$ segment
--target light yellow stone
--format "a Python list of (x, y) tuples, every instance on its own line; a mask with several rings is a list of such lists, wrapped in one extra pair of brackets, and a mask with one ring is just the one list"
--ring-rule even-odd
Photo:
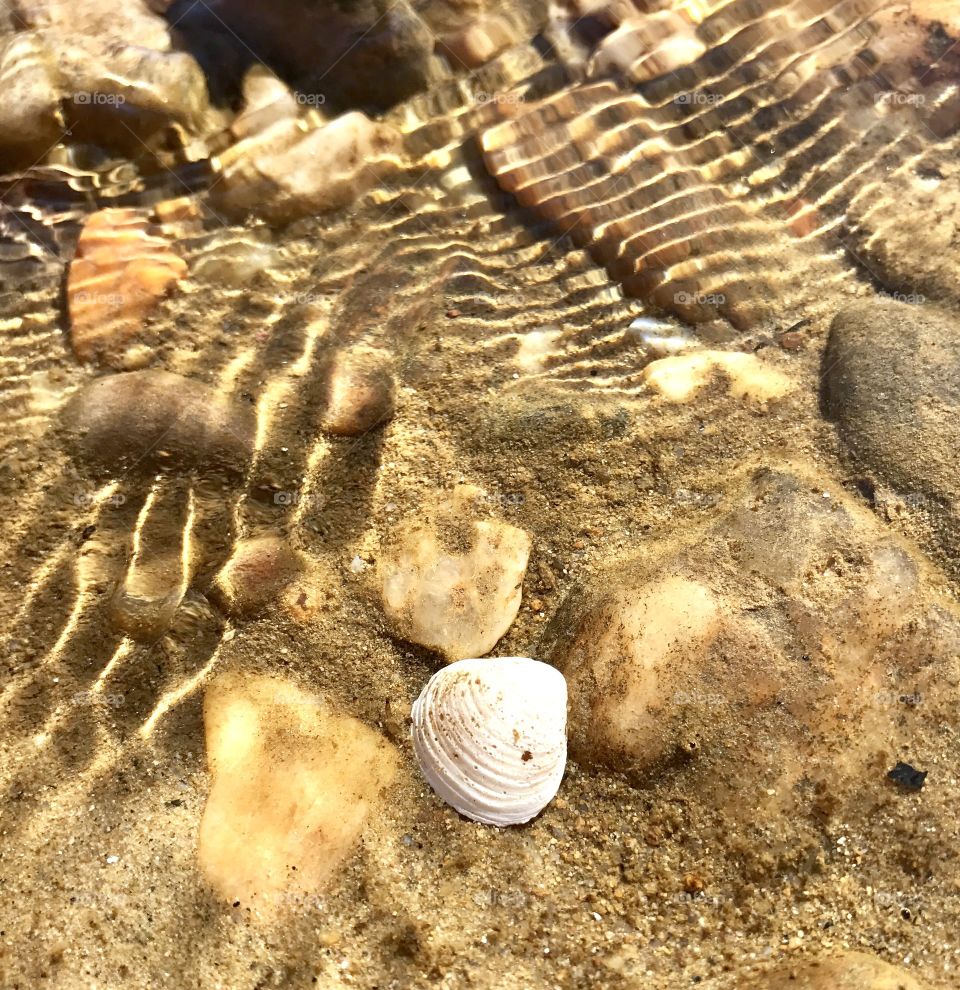
[[(524, 576), (532, 542), (526, 531), (495, 519), (470, 520), (468, 514), (477, 490), (463, 486), (442, 509), (434, 523), (410, 525), (381, 563), (379, 575), (385, 612), (401, 637), (441, 653), (449, 661), (482, 656), (489, 652), (508, 630), (519, 610)], [(437, 522), (458, 526), (470, 544), (461, 552), (442, 546)]]
[(549, 357), (557, 351), (557, 345), (564, 335), (559, 327), (543, 327), (524, 334), (521, 339), (515, 359), (517, 365), (524, 373), (535, 374), (543, 371)]
[(574, 750), (585, 751), (598, 759), (612, 758), (614, 762), (655, 760), (662, 752), (663, 710), (674, 710), (679, 696), (695, 699), (696, 676), (706, 651), (721, 629), (722, 613), (720, 603), (708, 587), (686, 578), (670, 576), (637, 589), (624, 588), (592, 611), (580, 625), (576, 636), (557, 659), (569, 683)]
[(782, 964), (772, 971), (754, 978), (738, 981), (743, 990), (924, 990), (925, 986), (906, 970), (865, 953), (848, 951), (822, 959), (792, 961)]
[(312, 127), (305, 121), (285, 116), (252, 136), (240, 141), (221, 156), (222, 180), (214, 188), (218, 205), (229, 212), (255, 212), (277, 222), (288, 222), (311, 214), (344, 206), (375, 186), (379, 179), (399, 163), (400, 135), (394, 128), (371, 120), (358, 110), (335, 118), (319, 127)]
[(795, 382), (788, 376), (765, 363), (754, 354), (708, 350), (666, 357), (650, 363), (642, 372), (645, 383), (670, 402), (688, 402), (707, 386), (718, 372), (725, 374), (729, 381), (729, 392), (733, 397), (761, 405), (787, 395), (795, 386)]
[(291, 681), (275, 677), (226, 674), (209, 684), (204, 701), (204, 720), (208, 762), (213, 780), (200, 827), (198, 855), (201, 870), (219, 897), (253, 907), (268, 916), (302, 895), (316, 893), (329, 883), (356, 843), (369, 813), (380, 803), (396, 769), (396, 750), (377, 733), (354, 718), (336, 713), (323, 699), (305, 692)]

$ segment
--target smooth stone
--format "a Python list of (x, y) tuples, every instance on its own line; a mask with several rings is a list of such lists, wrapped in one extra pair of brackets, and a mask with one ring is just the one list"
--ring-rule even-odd
[(710, 350), (671, 355), (654, 360), (643, 369), (642, 377), (646, 385), (669, 402), (681, 403), (690, 401), (720, 375), (724, 376), (729, 394), (735, 398), (757, 406), (763, 406), (790, 393), (795, 387), (794, 379), (754, 354)]
[(211, 106), (204, 72), (191, 54), (173, 47), (168, 22), (144, 5), (110, 5), (94, 0), (42, 0), (17, 7), (21, 25), (33, 31), (55, 66), (61, 110), (74, 140), (87, 141), (124, 152), (141, 154), (143, 140), (154, 144), (159, 152), (164, 142), (162, 134), (172, 123), (194, 136), (212, 134), (226, 126), (228, 114)]
[(169, 17), (177, 22), (178, 31), (189, 40), (204, 32), (223, 36), (225, 29), (237, 48), (247, 45), (262, 61), (290, 81), (300, 93), (324, 97), (329, 108), (366, 107), (382, 110), (428, 87), (439, 75), (433, 52), (434, 36), (408, 0), (352, 0), (348, 3), (314, 3), (309, 0), (275, 0), (267, 5), (246, 0), (209, 0), (204, 4), (181, 0), (170, 8)]
[(310, 128), (299, 120), (283, 119), (251, 137), (239, 142), (221, 156), (222, 178), (212, 190), (217, 206), (229, 214), (256, 213), (276, 223), (286, 223), (307, 216), (347, 205), (372, 188), (383, 174), (394, 167), (400, 146), (400, 134), (390, 126), (373, 122), (358, 110), (342, 115), (319, 127)]
[[(890, 741), (889, 712), (870, 700), (882, 695), (889, 677), (908, 678), (936, 648), (933, 637), (914, 623), (921, 573), (915, 557), (880, 525), (874, 514), (845, 495), (839, 486), (795, 465), (790, 469), (757, 471), (732, 495), (714, 522), (681, 531), (630, 556), (622, 554), (589, 579), (573, 587), (544, 632), (536, 654), (559, 668), (568, 679), (571, 756), (584, 764), (607, 766), (641, 778), (708, 753), (721, 782), (740, 772), (749, 794), (752, 773), (784, 773), (783, 793), (788, 793), (805, 767), (796, 757), (814, 739), (841, 738), (850, 764)], [(778, 753), (752, 750), (750, 740), (776, 724)], [(775, 700), (795, 721), (780, 722)], [(895, 641), (897, 655), (877, 657)], [(856, 746), (846, 726), (857, 724)]]
[(242, 471), (252, 454), (255, 431), (255, 417), (252, 407), (240, 403), (205, 384), (163, 371), (148, 370), (116, 374), (97, 379), (72, 396), (62, 411), (61, 420), (75, 456), (117, 474), (133, 470), (148, 472), (163, 468)]
[(192, 260), (190, 276), (218, 286), (234, 289), (244, 289), (263, 272), (276, 268), (280, 261), (279, 251), (272, 245), (253, 239), (244, 238), (214, 245), (207, 252)]
[(199, 829), (198, 861), (202, 872), (218, 897), (270, 918), (301, 894), (315, 894), (334, 882), (339, 869), (358, 842), (368, 819), (382, 807), (397, 766), (396, 750), (380, 734), (354, 718), (337, 712), (327, 700), (307, 692), (289, 679), (231, 672), (221, 675), (207, 686), (204, 698), (204, 725), (207, 756), (212, 782)]
[(261, 537), (249, 540), (238, 541), (230, 558), (216, 576), (210, 590), (210, 597), (224, 612), (235, 617), (250, 617), (262, 612), (277, 601), (286, 587), (305, 570), (302, 555), (284, 539), (277, 537)]
[(20, 32), (4, 40), (0, 54), (0, 81), (5, 97), (0, 106), (0, 160), (9, 168), (29, 166), (45, 153), (63, 132), (63, 118), (60, 107), (60, 79), (53, 56), (37, 32)]
[(855, 951), (843, 951), (821, 958), (800, 958), (782, 963), (767, 972), (753, 975), (739, 974), (736, 985), (744, 990), (925, 990), (927, 985), (918, 980), (909, 970), (889, 963), (875, 956)]
[(132, 569), (117, 586), (109, 602), (108, 613), (112, 627), (139, 641), (154, 641), (166, 631), (183, 599), (182, 564), (179, 554), (169, 554)]
[(382, 352), (360, 347), (340, 350), (334, 356), (327, 374), (324, 389), (324, 406), (320, 423), (327, 432), (343, 436), (359, 436), (386, 423), (394, 415), (395, 399), (395, 385), (389, 357)]
[[(851, 252), (893, 299), (908, 303), (960, 305), (960, 293), (956, 273), (960, 265), (960, 222), (957, 209), (960, 202), (960, 165), (953, 156), (944, 155), (925, 172), (920, 169), (896, 170), (885, 179), (882, 190), (851, 205), (847, 219)], [(918, 112), (915, 106), (891, 104), (887, 111), (891, 118), (888, 128), (875, 141), (877, 154), (881, 154), (905, 127), (919, 125), (912, 123)], [(935, 112), (931, 107), (920, 107), (921, 126), (950, 133), (960, 124), (960, 111), (954, 99)], [(893, 213), (877, 208), (881, 202), (908, 202), (911, 208)]]
[(509, 24), (504, 18), (495, 16), (483, 16), (459, 31), (445, 36), (441, 39), (440, 48), (449, 58), (454, 68), (474, 69), (484, 64), (513, 44), (516, 40)]
[[(475, 504), (481, 492), (470, 486), (461, 486), (434, 518), (425, 522), (411, 521), (379, 561), (378, 570), (385, 613), (400, 637), (440, 653), (448, 662), (486, 655), (508, 631), (518, 612), (522, 595), (522, 585), (532, 541), (527, 532), (496, 519), (477, 519)], [(441, 541), (440, 527), (458, 531), (459, 541), (456, 549)]]
[(707, 49), (703, 42), (698, 39), (689, 21), (673, 11), (666, 10), (650, 14), (636, 14), (623, 20), (600, 44), (590, 66), (591, 75), (621, 73), (638, 82), (647, 81), (670, 72), (674, 72), (702, 57)]
[(960, 546), (960, 321), (954, 313), (928, 305), (912, 305), (889, 300), (877, 300), (855, 305), (838, 314), (833, 322), (822, 368), (822, 403), (825, 413), (835, 421), (850, 456), (861, 470), (871, 471), (924, 512), (946, 556), (946, 565), (956, 572)]
[(674, 728), (661, 712), (674, 708), (677, 695), (693, 695), (699, 686), (696, 674), (722, 627), (721, 603), (707, 586), (678, 576), (644, 584), (626, 584), (590, 612), (579, 623), (575, 633), (551, 659), (566, 675), (571, 699), (571, 753), (590, 762), (624, 766), (652, 762), (670, 753)]
[(296, 96), (284, 82), (262, 64), (257, 63), (245, 74), (242, 86), (244, 105), (229, 128), (236, 139), (247, 138), (263, 131), (276, 122), (298, 117), (302, 108), (297, 101)]

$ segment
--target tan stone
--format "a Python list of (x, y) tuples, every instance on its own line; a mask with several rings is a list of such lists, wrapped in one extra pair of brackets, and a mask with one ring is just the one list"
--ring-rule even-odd
[(288, 222), (301, 217), (346, 205), (374, 186), (395, 164), (400, 145), (400, 134), (388, 125), (373, 122), (362, 113), (357, 111), (341, 115), (320, 127), (310, 127), (304, 120), (282, 119), (251, 137), (239, 142), (220, 158), (224, 177), (213, 189), (219, 208), (236, 213), (255, 212), (277, 222)]
[(686, 402), (694, 397), (720, 373), (726, 376), (730, 395), (753, 404), (763, 405), (772, 400), (782, 398), (796, 387), (791, 378), (754, 354), (718, 351), (695, 351), (690, 353), (666, 357), (650, 363), (643, 370), (643, 381), (670, 402)]
[(321, 421), (324, 429), (337, 435), (358, 436), (382, 425), (392, 417), (394, 409), (395, 388), (388, 357), (382, 352), (361, 348), (350, 348), (338, 352), (334, 357), (327, 376), (325, 392), (325, 405)]
[(617, 763), (651, 762), (663, 756), (671, 738), (664, 729), (679, 705), (687, 696), (694, 701), (703, 688), (699, 675), (707, 651), (721, 629), (722, 605), (708, 587), (683, 577), (670, 577), (642, 586), (623, 586), (588, 612), (579, 623), (576, 632), (551, 659), (566, 674), (570, 696), (571, 751), (596, 760)]
[(302, 895), (316, 893), (331, 883), (359, 838), (369, 815), (380, 805), (396, 770), (396, 751), (380, 735), (353, 718), (336, 712), (327, 702), (283, 678), (230, 673), (209, 684), (204, 699), (205, 738), (212, 783), (200, 827), (198, 854), (200, 869), (219, 897), (230, 902), (238, 901), (269, 916)]
[(214, 580), (211, 590), (211, 598), (227, 613), (236, 617), (250, 617), (262, 612), (278, 600), (286, 588), (304, 570), (304, 563), (300, 554), (282, 538), (269, 536), (237, 542), (231, 556)]
[[(476, 489), (464, 485), (440, 511), (437, 519), (426, 524), (411, 523), (378, 565), (385, 613), (401, 637), (441, 653), (449, 661), (486, 655), (506, 633), (519, 610), (531, 539), (524, 530), (494, 519), (470, 519)], [(442, 544), (438, 524), (458, 528), (463, 544), (455, 549)]]
[(924, 990), (925, 986), (906, 970), (864, 953), (848, 951), (827, 958), (784, 963), (767, 973), (739, 983), (743, 990)]

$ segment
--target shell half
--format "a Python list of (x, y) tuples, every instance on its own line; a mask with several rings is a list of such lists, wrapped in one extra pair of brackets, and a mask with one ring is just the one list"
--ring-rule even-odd
[(463, 659), (433, 674), (412, 708), (412, 742), (422, 773), (437, 794), (464, 816), (480, 823), (502, 826), (526, 822), (536, 816), (556, 794), (565, 771), (567, 690), (564, 676), (554, 667), (526, 657)]

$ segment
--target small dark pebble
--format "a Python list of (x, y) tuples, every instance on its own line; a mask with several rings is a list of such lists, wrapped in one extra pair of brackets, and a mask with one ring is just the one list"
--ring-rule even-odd
[(909, 764), (899, 761), (894, 768), (888, 772), (886, 777), (905, 790), (917, 792), (921, 790), (928, 772), (918, 770)]
[(782, 349), (789, 351), (797, 351), (803, 348), (806, 342), (806, 338), (804, 334), (798, 331), (789, 331), (784, 333), (779, 337), (778, 341)]

